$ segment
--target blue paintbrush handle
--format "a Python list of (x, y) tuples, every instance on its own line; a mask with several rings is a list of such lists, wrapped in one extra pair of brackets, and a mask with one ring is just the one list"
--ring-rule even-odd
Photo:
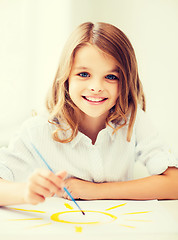
[[(34, 145), (34, 144), (31, 143), (31, 144), (36, 152), (39, 156), (41, 159), (45, 164), (50, 171), (54, 173), (54, 172), (47, 162), (46, 161), (38, 150)], [(64, 187), (64, 191), (68, 194), (71, 199), (76, 205), (82, 213), (84, 216), (85, 214), (81, 209), (75, 200), (67, 189), (68, 188)]]
[(50, 166), (48, 164), (41, 154), (38, 150), (34, 145), (34, 144), (31, 143), (34, 149), (41, 159), (43, 161), (50, 171), (54, 173), (54, 172)]
[(84, 213), (80, 207), (70, 193), (67, 189), (68, 188), (64, 187), (65, 192), (68, 194), (71, 199), (76, 205), (82, 213)]

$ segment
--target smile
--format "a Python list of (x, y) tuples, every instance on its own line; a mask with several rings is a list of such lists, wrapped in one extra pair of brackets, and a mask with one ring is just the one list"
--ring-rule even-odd
[(105, 102), (103, 101), (107, 100), (107, 98), (99, 97), (90, 97), (82, 96), (84, 99), (90, 102), (96, 103)]

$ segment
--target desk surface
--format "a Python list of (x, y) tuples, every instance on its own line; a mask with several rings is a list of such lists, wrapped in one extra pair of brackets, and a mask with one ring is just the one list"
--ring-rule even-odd
[(174, 218), (177, 223), (178, 223), (178, 200), (161, 200), (159, 201), (160, 205), (161, 205), (166, 208), (169, 212)]
[[(134, 230), (128, 228), (128, 232), (119, 232), (115, 233), (113, 232), (109, 235), (103, 233), (103, 229), (101, 229), (101, 232), (89, 236), (78, 233), (79, 234), (73, 233), (75, 234), (69, 236), (64, 234), (60, 236), (60, 233), (53, 231), (49, 232), (45, 232), (47, 227), (39, 229), (41, 230), (33, 233), (35, 234), (27, 234), (27, 232), (11, 234), (11, 224), (7, 229), (8, 234), (2, 234), (3, 225), (1, 224), (2, 220), (2, 215), (7, 216), (13, 218), (17, 216), (12, 211), (12, 217), (9, 208), (0, 208), (0, 239), (5, 240), (23, 240), (36, 239), (38, 236), (38, 240), (57, 239), (62, 239), (69, 240), (67, 239), (78, 240), (88, 240), (92, 238), (92, 240), (114, 240), (118, 239), (127, 240), (178, 240), (178, 200), (162, 200), (155, 203), (158, 203), (158, 205), (153, 206), (153, 210), (161, 207), (161, 218), (166, 218), (165, 220), (166, 222), (168, 218), (168, 223), (173, 223), (177, 226), (177, 230), (175, 232), (175, 226), (173, 232), (162, 232), (160, 225), (160, 230), (154, 233), (154, 231), (148, 232), (140, 231), (134, 232)], [(58, 200), (54, 199), (53, 201), (49, 201), (48, 205), (44, 205), (41, 209), (49, 209), (49, 211), (51, 207), (51, 212), (56, 212), (56, 208), (53, 207), (57, 203), (57, 206), (64, 202), (56, 202)], [(144, 201), (142, 207), (142, 201), (135, 201), (136, 205), (134, 206), (141, 206), (144, 210)], [(79, 202), (81, 207), (85, 206), (88, 202), (84, 201)], [(112, 215), (117, 215), (116, 212), (118, 210), (112, 210), (107, 212), (114, 214)], [(51, 229), (55, 230), (54, 226), (57, 226), (59, 229), (61, 225), (52, 224), (52, 228)], [(118, 203), (115, 201), (110, 201), (108, 205), (114, 204)], [(32, 206), (31, 209), (38, 209), (38, 205), (36, 206)], [(20, 221), (14, 223), (17, 227)], [(19, 216), (24, 218), (22, 212)], [(61, 211), (60, 207), (57, 207), (59, 212)], [(72, 230), (76, 225), (76, 224), (72, 225)], [(18, 208), (23, 207), (27, 205), (23, 205)], [(27, 216), (33, 216), (28, 213)], [(139, 217), (138, 219), (143, 219), (143, 217), (141, 218)], [(99, 205), (94, 209), (96, 210)], [(69, 200), (69, 204), (73, 204), (70, 202)], [(118, 211), (122, 211), (121, 208)], [(132, 203), (130, 200), (129, 204)], [(157, 225), (159, 223), (155, 222)], [(110, 225), (111, 229), (113, 227)], [(117, 202), (120, 204), (120, 201)], [(168, 214), (167, 216), (166, 211)], [(63, 201), (65, 200), (60, 200)], [(133, 203), (134, 205), (134, 200)], [(158, 214), (159, 216), (159, 211)], [(155, 216), (150, 216), (153, 217)]]

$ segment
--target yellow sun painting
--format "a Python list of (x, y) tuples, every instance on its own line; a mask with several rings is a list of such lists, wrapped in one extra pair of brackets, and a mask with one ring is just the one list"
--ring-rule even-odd
[[(25, 214), (29, 213), (33, 215), (33, 217), (29, 217), (23, 218), (22, 217), (7, 219), (7, 221), (14, 222), (22, 222), (27, 221), (31, 222), (38, 221), (42, 221), (42, 223), (38, 224), (31, 225), (27, 228), (28, 230), (33, 229), (33, 230), (39, 228), (49, 227), (56, 223), (60, 225), (70, 226), (73, 230), (73, 232), (80, 233), (86, 232), (88, 227), (92, 232), (92, 229), (96, 229), (96, 227), (100, 226), (104, 226), (105, 230), (107, 227), (109, 230), (113, 223), (115, 227), (123, 228), (133, 230), (139, 225), (137, 224), (143, 224), (152, 222), (151, 215), (152, 211), (143, 211), (142, 208), (137, 211), (133, 211), (127, 212), (127, 205), (129, 205), (129, 202), (121, 202), (120, 200), (118, 205), (116, 201), (108, 201), (107, 200), (107, 204), (102, 205), (105, 201), (99, 201), (103, 207), (110, 204), (112, 205), (108, 208), (101, 209), (100, 205), (95, 206), (96, 201), (80, 201), (80, 205), (83, 203), (82, 209), (85, 213), (85, 215), (81, 214), (81, 213), (78, 209), (77, 211), (75, 206), (72, 206), (72, 202), (64, 200), (62, 202), (63, 210), (54, 212), (55, 213), (45, 214), (48, 212), (44, 211), (35, 209), (28, 209), (22, 208), (10, 207), (7, 209), (20, 213), (20, 212)], [(60, 206), (62, 210), (62, 208), (60, 201)], [(93, 203), (93, 209), (91, 208)], [(36, 213), (38, 217), (35, 217)], [(45, 215), (45, 217), (42, 216)]]
[(14, 234), (19, 235), (29, 235), (34, 236), (43, 234), (45, 236), (49, 235), (52, 236), (74, 236), (78, 237), (91, 236), (107, 236), (108, 238), (112, 235), (118, 236), (118, 234), (131, 234), (150, 233), (154, 234), (157, 233), (167, 234), (178, 233), (178, 229), (176, 223), (170, 214), (161, 205), (159, 201), (155, 200), (142, 201), (122, 200), (105, 200), (83, 201), (77, 201), (81, 208), (85, 212), (85, 216), (77, 209), (75, 204), (71, 201), (60, 198), (55, 197), (44, 200), (46, 201), (37, 205), (30, 205), (26, 204), (22, 205), (16, 205), (5, 207), (0, 207), (0, 227), (1, 225), (0, 237), (8, 235), (14, 236)]

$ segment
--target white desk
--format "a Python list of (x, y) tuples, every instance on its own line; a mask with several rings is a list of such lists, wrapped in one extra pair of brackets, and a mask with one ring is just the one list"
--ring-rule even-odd
[(164, 200), (159, 201), (160, 204), (167, 209), (174, 218), (177, 223), (178, 223), (178, 200)]
[[(61, 236), (58, 234), (53, 232), (50, 234), (44, 234), (43, 229), (44, 228), (41, 228), (41, 232), (37, 234), (31, 235), (27, 233), (19, 234), (20, 233), (12, 234), (2, 235), (0, 230), (0, 239), (1, 240), (17, 240), (15, 239), (22, 240), (28, 240), (32, 239), (37, 240), (35, 239), (42, 240), (64, 239), (67, 240), (88, 240), (92, 238), (92, 240), (122, 240), (178, 240), (178, 230), (177, 233), (172, 233), (170, 232), (165, 234), (156, 232), (158, 233), (154, 234), (153, 232), (151, 233), (144, 233), (138, 232), (135, 234), (126, 234), (122, 233), (116, 234), (114, 233), (110, 236), (100, 233), (99, 235), (86, 236), (80, 233), (76, 235), (76, 232), (74, 235), (70, 236), (64, 236), (66, 235)], [(178, 228), (178, 200), (168, 200), (164, 201), (159, 201), (159, 205), (164, 209), (169, 212), (174, 221), (177, 225), (177, 230)], [(8, 229), (9, 233), (11, 230), (9, 227)], [(6, 208), (1, 210), (6, 211)], [(164, 213), (162, 217), (164, 218)], [(1, 229), (1, 223), (0, 225), (0, 229)], [(82, 206), (82, 202), (78, 202), (81, 203)], [(32, 209), (34, 208), (36, 207), (32, 207)]]

